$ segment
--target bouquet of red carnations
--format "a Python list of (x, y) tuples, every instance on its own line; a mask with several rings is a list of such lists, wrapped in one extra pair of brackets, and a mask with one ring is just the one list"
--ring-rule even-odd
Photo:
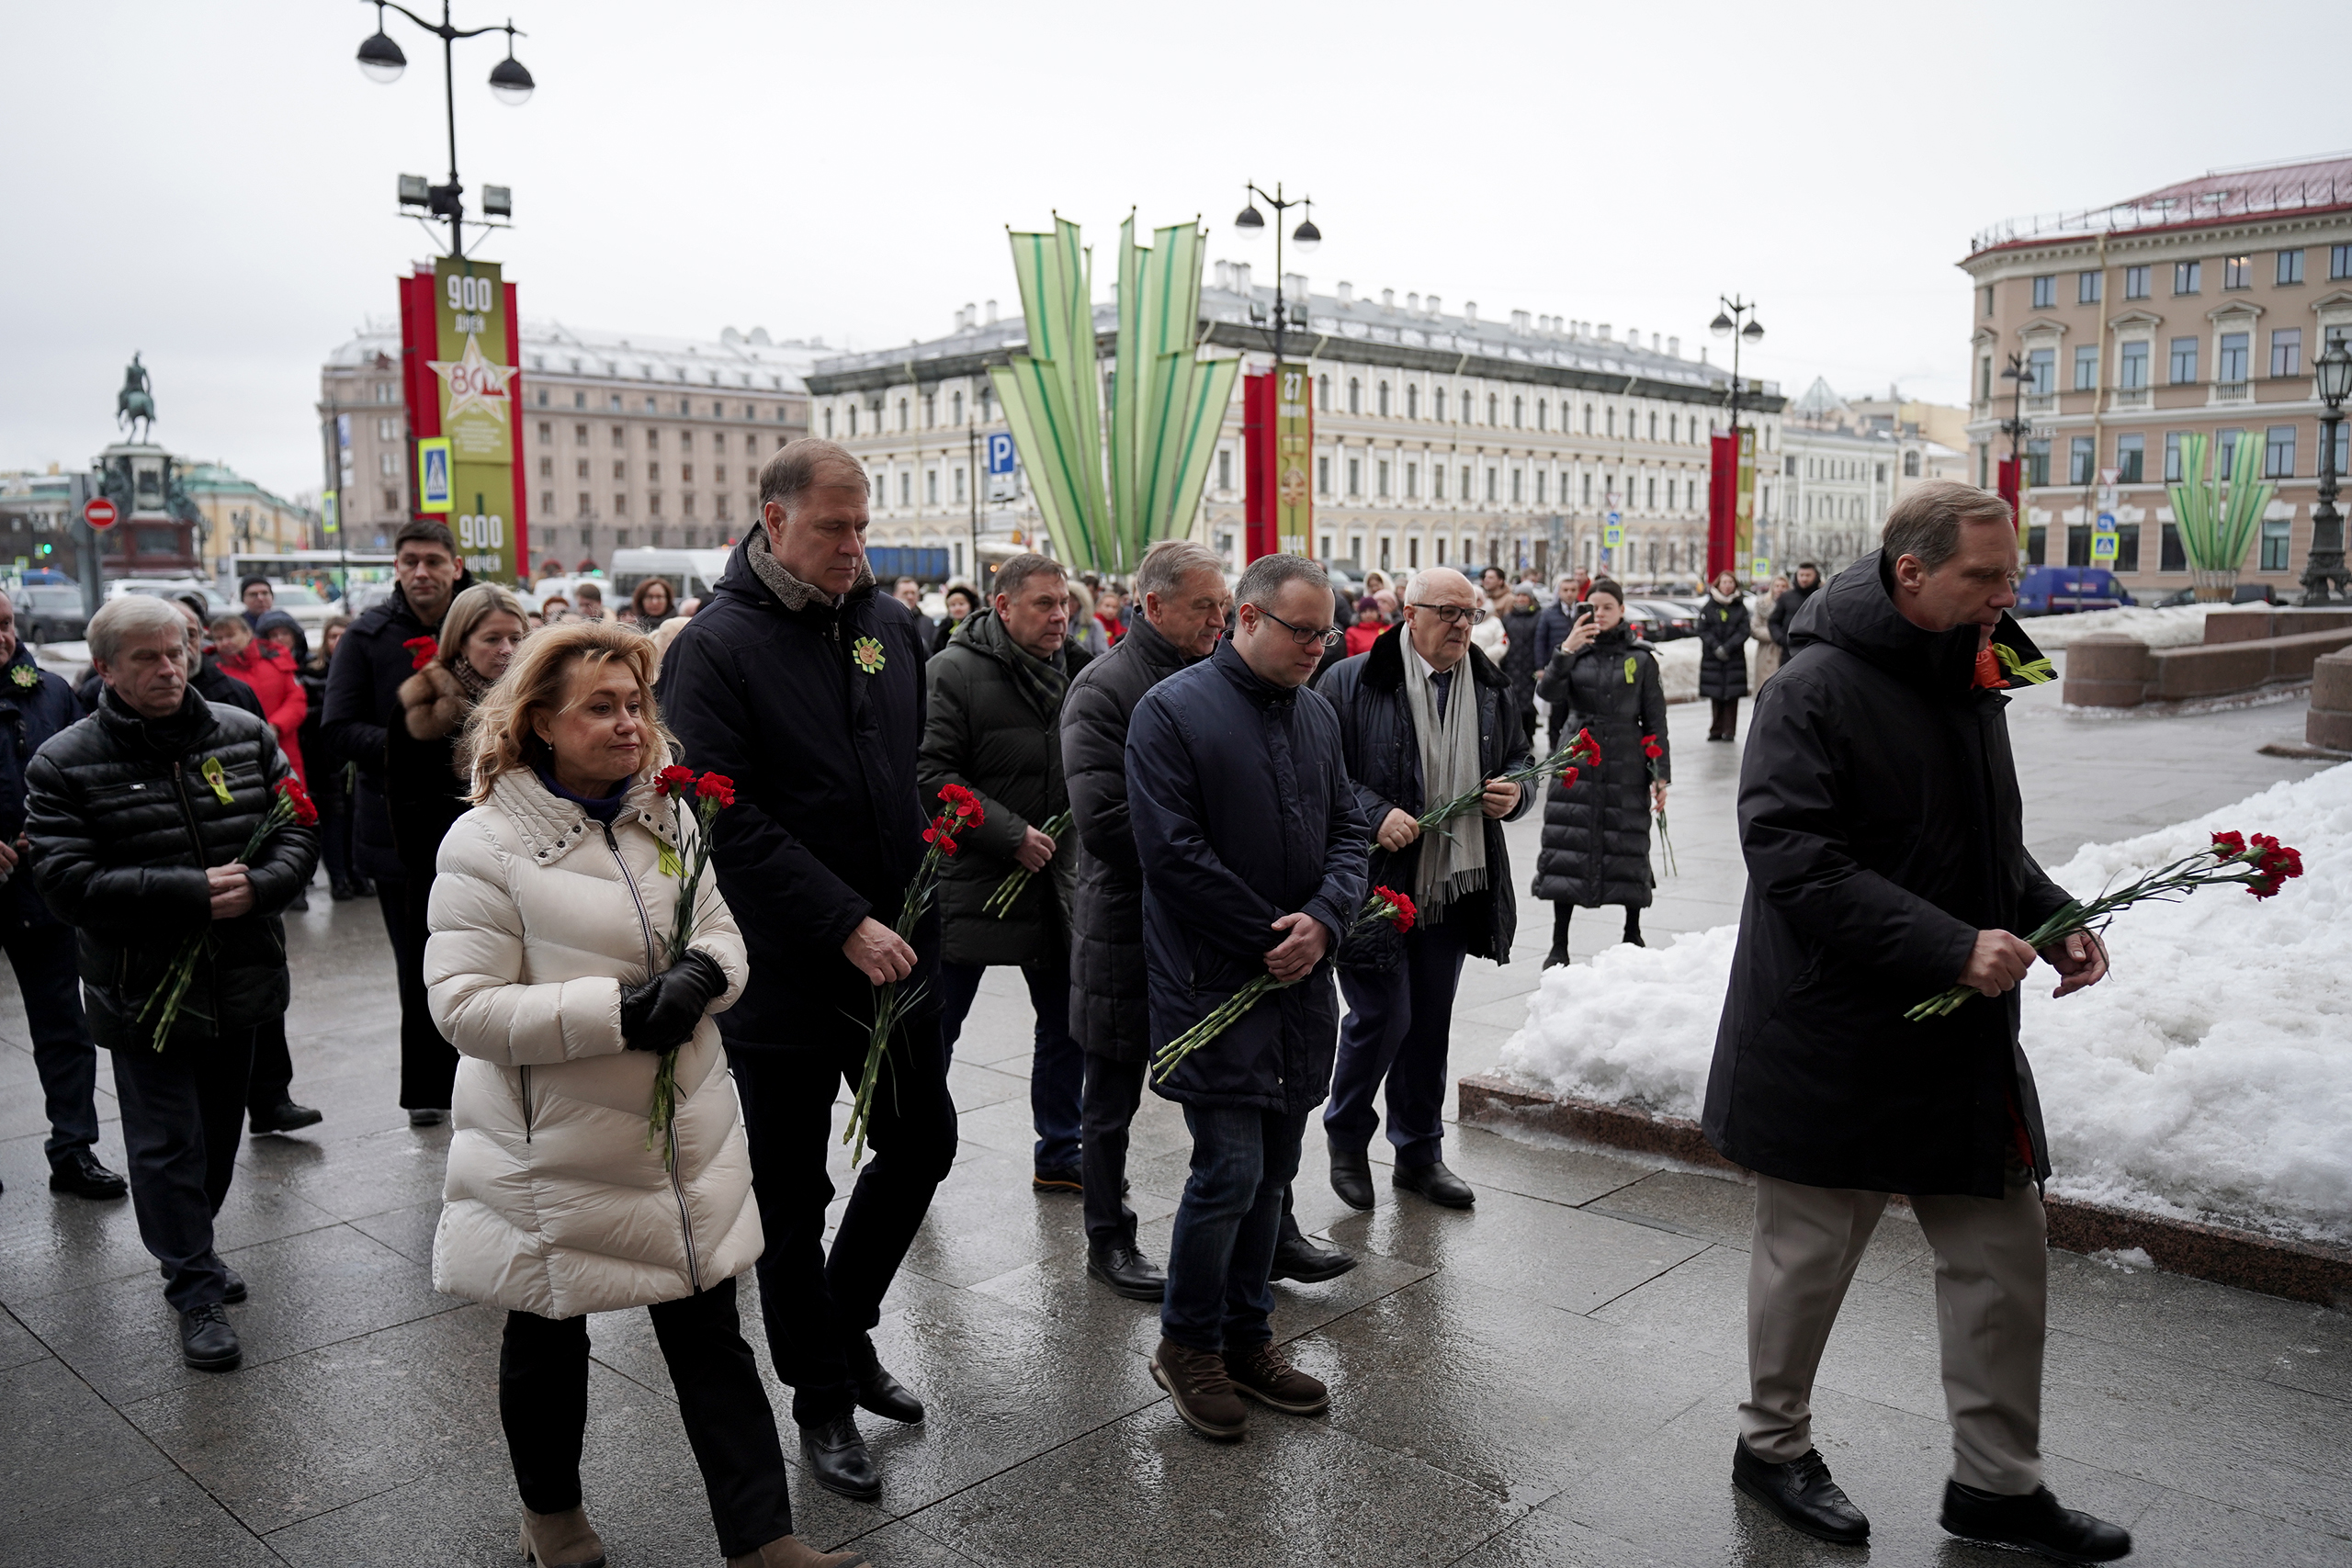
[[(2095, 930), (2123, 909), (2143, 900), (2176, 901), (2203, 886), (2225, 884), (2244, 885), (2257, 900), (2276, 895), (2286, 881), (2302, 875), (2301, 854), (2268, 835), (2217, 832), (2209, 847), (2146, 874), (2120, 888), (2086, 901), (2072, 900), (2024, 938), (2037, 951), (2076, 932)], [(1962, 983), (1910, 1009), (1905, 1016), (1912, 1021), (1949, 1015), (1979, 992)]]
[[(915, 929), (934, 896), (943, 861), (957, 852), (956, 834), (984, 823), (985, 813), (973, 791), (951, 783), (940, 787), (941, 809), (922, 833), (927, 849), (908, 888), (893, 929), (901, 939), (911, 942)], [(861, 1161), (870, 1121), (872, 1099), (882, 1061), (896, 1026), (915, 1008), (922, 996), (922, 987), (890, 980), (876, 986), (868, 1048), (842, 1142), (853, 1145), (853, 1167)]]
[[(1258, 975), (1201, 1021), (1170, 1042), (1157, 1055), (1152, 1065), (1156, 1080), (1164, 1084), (1176, 1066), (1187, 1056), (1222, 1033), (1267, 994), (1296, 982), (1279, 981), (1270, 972)], [(1410, 897), (1385, 886), (1376, 886), (1359, 910), (1346, 935), (1352, 936), (1383, 920), (1392, 922), (1400, 933), (1410, 931), (1417, 914)]]
[[(665, 952), (668, 965), (674, 965), (684, 955), (692, 940), (700, 885), (709, 864), (712, 825), (718, 811), (735, 803), (732, 779), (712, 773), (696, 773), (685, 767), (672, 765), (657, 774), (656, 790), (671, 803), (672, 818), (683, 840), (682, 805), (691, 795), (695, 800), (694, 814), (698, 828), (694, 839), (690, 869), (675, 849), (663, 845), (660, 870), (680, 878), (680, 893)], [(676, 1092), (675, 1072), (677, 1047), (662, 1053), (654, 1082), (647, 1143), (649, 1150), (665, 1137), (674, 1118)], [(674, 1144), (668, 1144), (663, 1152), (665, 1169), (674, 1164)]]
[[(1663, 858), (1668, 874), (1679, 874), (1668, 829), (1667, 814), (1662, 803), (1654, 806), (1654, 818), (1659, 836)], [(1642, 743), (1649, 777), (1654, 786), (1660, 781), (1660, 764), (1665, 751), (1655, 735), (1645, 735)]]
[[(1582, 728), (1551, 755), (1521, 769), (1498, 775), (1498, 780), (1529, 786), (1556, 773), (1564, 784), (1573, 784), (1582, 767), (1597, 766), (1601, 760), (1600, 749), (1588, 728)], [(1485, 782), (1479, 787), (1464, 793), (1424, 812), (1415, 821), (1423, 832), (1481, 807), (1485, 794)]]
[[(153, 1050), (161, 1053), (180, 1013), (200, 954), (212, 940), (209, 923), (187, 940), (164, 976), (139, 1012), (137, 1021), (146, 1023), (152, 1015), (155, 1021), (151, 1042)], [(238, 857), (238, 863), (248, 863), (268, 838), (289, 823), (305, 827), (316, 825), (319, 812), (299, 779), (290, 774), (277, 784), (271, 804)], [(222, 805), (234, 805), (222, 764), (216, 756), (206, 760), (198, 773)]]

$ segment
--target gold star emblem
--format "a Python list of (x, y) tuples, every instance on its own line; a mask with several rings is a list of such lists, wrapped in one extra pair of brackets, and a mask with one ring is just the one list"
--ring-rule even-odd
[(482, 355), (476, 334), (468, 333), (464, 353), (457, 361), (427, 361), (431, 370), (445, 381), (449, 394), (445, 418), (453, 419), (471, 409), (478, 409), (503, 424), (506, 419), (508, 382), (517, 370), (514, 367), (494, 364)]

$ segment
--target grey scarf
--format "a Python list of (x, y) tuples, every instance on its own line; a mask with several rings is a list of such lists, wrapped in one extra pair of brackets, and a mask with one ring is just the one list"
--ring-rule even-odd
[[(1435, 689), (1425, 663), (1409, 646), (1403, 648), (1404, 690), (1419, 750), (1425, 807), (1432, 807), (1476, 789), (1483, 781), (1476, 680), (1467, 656), (1454, 667), (1443, 720), (1438, 718)], [(1413, 895), (1422, 923), (1438, 924), (1455, 897), (1487, 887), (1484, 813), (1475, 809), (1422, 835)]]
[[(831, 596), (795, 577), (775, 558), (771, 551), (765, 527), (755, 525), (745, 539), (746, 560), (758, 580), (781, 601), (786, 609), (797, 612), (834, 602)], [(872, 587), (876, 581), (867, 560), (861, 557), (858, 573), (850, 592)]]
[(1058, 649), (1051, 660), (1041, 660), (1021, 648), (990, 608), (976, 611), (960, 624), (954, 638), (994, 657), (1006, 667), (1025, 698), (1044, 720), (1056, 719), (1070, 682), (1064, 655)]

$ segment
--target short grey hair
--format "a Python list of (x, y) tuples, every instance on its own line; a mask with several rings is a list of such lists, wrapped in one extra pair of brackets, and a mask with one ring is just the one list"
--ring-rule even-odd
[(1278, 554), (1260, 558), (1247, 567), (1234, 591), (1237, 604), (1249, 604), (1263, 610), (1272, 604), (1284, 587), (1295, 581), (1306, 581), (1328, 595), (1331, 592), (1329, 575), (1321, 566), (1306, 557)]
[(177, 602), (141, 593), (130, 593), (104, 604), (87, 626), (85, 636), (92, 660), (113, 663), (126, 642), (160, 631), (169, 631), (185, 641), (188, 635), (187, 620)]
[(770, 502), (779, 502), (789, 512), (801, 495), (812, 487), (828, 468), (842, 468), (856, 475), (862, 489), (866, 472), (861, 461), (844, 446), (820, 437), (802, 437), (783, 446), (760, 468), (759, 501), (762, 509)]
[(1138, 599), (1147, 594), (1173, 595), (1185, 579), (1203, 570), (1217, 573), (1221, 585), (1224, 560), (1207, 546), (1191, 539), (1168, 539), (1153, 545), (1144, 555), (1133, 577), (1134, 591)]
[(999, 566), (992, 579), (992, 592), (1016, 598), (1031, 579), (1048, 576), (1063, 580), (1067, 584), (1067, 570), (1062, 563), (1039, 552), (1025, 552), (1008, 558)]
[(1950, 560), (1958, 551), (1962, 524), (1969, 522), (1996, 522), (2013, 527), (2014, 515), (2008, 502), (1996, 494), (1960, 481), (1932, 480), (1913, 487), (1891, 509), (1881, 537), (1885, 558), (1890, 564), (1906, 555), (1916, 558), (1930, 573)]

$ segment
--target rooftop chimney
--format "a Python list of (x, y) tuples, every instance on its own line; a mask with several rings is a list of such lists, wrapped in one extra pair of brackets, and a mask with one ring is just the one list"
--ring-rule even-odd
[(1283, 292), (1286, 300), (1293, 305), (1305, 307), (1309, 300), (1308, 281), (1306, 275), (1296, 273), (1285, 273), (1283, 276)]
[(1606, 344), (1611, 342), (1611, 327), (1610, 323), (1599, 323), (1597, 330), (1597, 337), (1600, 342)]
[(1465, 322), (1471, 324), (1476, 324), (1477, 321), (1477, 307), (1476, 301), (1465, 301), (1463, 310), (1463, 316)]
[(1342, 306), (1351, 305), (1353, 301), (1352, 283), (1343, 280), (1337, 284), (1337, 300)]
[(1421, 296), (1417, 292), (1409, 292), (1407, 296), (1407, 310), (1408, 314), (1418, 316), (1421, 309)]
[(1513, 310), (1509, 313), (1510, 329), (1514, 334), (1526, 335), (1530, 326), (1530, 314), (1523, 310)]
[(1679, 359), (1679, 337), (1669, 336), (1667, 340), (1667, 354), (1668, 357)]
[(1381, 292), (1381, 308), (1384, 314), (1393, 313), (1394, 306), (1394, 290), (1390, 288), (1384, 288)]
[(998, 305), (996, 300), (990, 299), (985, 302), (985, 324), (992, 325), (998, 321)]
[(1253, 287), (1251, 264), (1245, 262), (1231, 264), (1235, 291), (1247, 298), (1251, 296)]
[(1435, 319), (1442, 316), (1442, 301), (1439, 296), (1433, 293), (1426, 297), (1428, 313), (1430, 318)]

